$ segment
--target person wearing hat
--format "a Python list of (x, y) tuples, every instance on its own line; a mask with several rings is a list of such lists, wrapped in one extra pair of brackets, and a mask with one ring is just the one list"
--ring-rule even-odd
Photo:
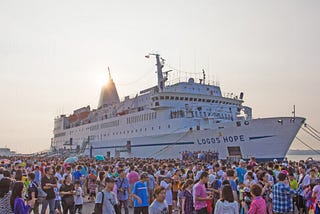
[(165, 199), (168, 205), (169, 209), (169, 214), (173, 213), (172, 212), (172, 203), (173, 205), (172, 200), (172, 181), (171, 176), (167, 174), (164, 178), (165, 179), (160, 182), (160, 186), (161, 186), (166, 189)]
[[(115, 214), (115, 210), (114, 208), (116, 204), (116, 197), (113, 191), (114, 185), (116, 181), (111, 177), (106, 177), (105, 180), (105, 187), (102, 191), (98, 193), (95, 203), (98, 204), (99, 204), (103, 203), (102, 208), (102, 214)], [(103, 197), (103, 201), (102, 203), (102, 199)]]
[(149, 178), (148, 174), (146, 172), (142, 172), (140, 176), (140, 180), (135, 183), (132, 189), (132, 196), (134, 200), (134, 214), (140, 214), (140, 213), (144, 214), (148, 214), (148, 208), (149, 204), (148, 199), (148, 190), (146, 184)]

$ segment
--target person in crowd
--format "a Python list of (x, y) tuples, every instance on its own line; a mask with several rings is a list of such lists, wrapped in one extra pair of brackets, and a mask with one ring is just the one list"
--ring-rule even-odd
[[(95, 203), (99, 203), (100, 205), (102, 202), (102, 214), (115, 214), (115, 209), (113, 208), (117, 205), (116, 202), (116, 197), (113, 191), (115, 180), (111, 177), (106, 177), (105, 182), (105, 189), (98, 193), (97, 196)], [(103, 198), (103, 203), (102, 201)]]
[(29, 214), (31, 206), (33, 206), (33, 201), (29, 201), (28, 205), (27, 203), (26, 205), (24, 199), (25, 188), (24, 183), (21, 181), (16, 181), (13, 186), (12, 194), (10, 200), (11, 209), (14, 211), (14, 214)]
[(154, 175), (154, 170), (150, 167), (149, 166), (148, 172), (149, 180), (147, 182), (148, 194), (149, 200), (149, 204), (151, 204), (153, 202), (154, 190), (156, 186), (156, 181)]
[(286, 174), (282, 173), (279, 173), (278, 178), (278, 182), (273, 186), (272, 193), (272, 198), (273, 212), (278, 213), (290, 213), (294, 212), (292, 195), (300, 192), (293, 190), (289, 187), (289, 182)]
[(38, 185), (34, 180), (35, 178), (35, 174), (32, 172), (31, 171), (28, 175), (29, 186), (28, 187), (28, 202), (31, 204), (33, 204), (33, 206), (31, 206), (31, 210), (29, 211), (33, 211), (34, 214), (39, 214), (39, 204), (37, 200), (38, 196)]
[(104, 171), (100, 171), (98, 174), (97, 184), (98, 186), (98, 192), (100, 192), (105, 188), (105, 184), (106, 172)]
[[(62, 214), (61, 199), (61, 197), (59, 193), (60, 188), (62, 185), (63, 184), (59, 182), (59, 178), (55, 176), (54, 178), (56, 179), (57, 183), (57, 187), (54, 188), (55, 198), (55, 207), (54, 209), (56, 214)], [(63, 181), (62, 176), (60, 181), (62, 182)]]
[(125, 214), (129, 214), (128, 204), (129, 194), (129, 189), (130, 185), (128, 180), (126, 177), (125, 170), (123, 169), (119, 169), (118, 172), (119, 177), (116, 179), (117, 191), (117, 195), (119, 203), (119, 208), (120, 210), (123, 205), (125, 212)]
[(77, 180), (74, 182), (75, 190), (74, 200), (75, 204), (75, 211), (74, 213), (82, 214), (83, 203), (83, 199), (82, 194), (83, 194), (81, 186), (81, 184), (80, 180)]
[(96, 190), (98, 186), (97, 183), (97, 177), (94, 172), (95, 171), (90, 171), (89, 175), (88, 176), (88, 183), (89, 195), (88, 200), (93, 201), (95, 200), (96, 196)]
[(314, 208), (315, 214), (320, 214), (320, 176), (316, 179), (315, 183), (317, 184), (313, 187), (312, 193), (312, 197), (315, 198)]
[[(301, 185), (302, 189), (306, 189), (310, 184), (310, 176), (306, 173), (306, 169), (303, 165), (299, 167), (299, 171), (300, 173), (299, 178), (298, 185)], [(305, 198), (305, 191), (301, 191), (301, 192), (297, 197), (297, 207), (299, 211), (300, 214), (304, 214), (302, 213), (306, 212), (306, 203), (304, 196)]]
[(11, 183), (11, 179), (6, 177), (3, 177), (0, 181), (0, 213), (6, 213), (10, 214), (14, 212), (13, 211), (11, 208), (10, 201), (11, 194), (10, 187)]
[(245, 177), (246, 171), (247, 173), (245, 166), (246, 166), (246, 162), (245, 161), (241, 159), (239, 162), (239, 167), (236, 168), (236, 172), (239, 184), (243, 184)]
[(61, 201), (63, 210), (63, 214), (67, 214), (68, 212), (71, 214), (75, 213), (74, 212), (74, 196), (76, 192), (73, 183), (71, 182), (71, 178), (70, 174), (66, 174), (64, 178), (64, 180), (62, 186), (60, 187), (59, 194), (61, 197)]
[(242, 200), (242, 205), (244, 208), (244, 210), (245, 214), (267, 214), (267, 208), (265, 200), (261, 197), (262, 191), (262, 189), (260, 185), (258, 184), (253, 184), (250, 188), (250, 193), (253, 199), (250, 205), (250, 209), (248, 210), (246, 205), (244, 204), (247, 202), (243, 201)]
[(185, 181), (185, 182), (182, 186), (182, 192), (181, 209), (181, 214), (185, 214), (192, 213), (190, 214), (194, 213), (193, 195), (191, 191), (193, 186), (193, 179), (189, 179)]
[(55, 178), (53, 176), (53, 168), (49, 166), (48, 165), (45, 169), (45, 175), (42, 177), (41, 182), (41, 188), (45, 191), (47, 195), (46, 198), (42, 204), (41, 214), (45, 214), (46, 212), (47, 207), (49, 204), (50, 214), (54, 214), (55, 206), (55, 200), (56, 196), (55, 195), (54, 188), (57, 187), (57, 182)]
[(265, 171), (263, 171), (258, 174), (259, 183), (258, 181), (258, 183), (262, 188), (261, 196), (265, 201), (267, 209), (267, 214), (272, 214), (272, 197), (271, 199), (270, 195), (272, 191), (272, 184), (268, 179), (269, 177), (267, 172)]
[(152, 203), (149, 208), (149, 213), (152, 214), (169, 214), (169, 209), (167, 204), (165, 200), (166, 194), (166, 190), (164, 187), (160, 186), (159, 186), (154, 189), (154, 195), (155, 199)]
[(172, 193), (172, 179), (170, 175), (171, 174), (167, 174), (164, 179), (160, 182), (160, 186), (164, 187), (166, 191), (166, 195), (165, 193), (166, 199), (165, 197), (168, 206), (169, 208), (169, 214), (172, 214), (172, 206), (173, 202)]
[(207, 214), (207, 201), (213, 199), (213, 196), (211, 195), (207, 195), (206, 188), (205, 186), (208, 182), (209, 175), (208, 172), (205, 171), (201, 173), (199, 182), (194, 186), (194, 198), (195, 202), (194, 204), (195, 210), (197, 214)]
[(227, 184), (228, 185), (223, 185), (222, 190), (221, 199), (218, 200), (215, 206), (215, 208), (214, 213), (217, 214), (239, 214), (239, 207), (238, 202), (234, 200), (234, 198), (232, 188), (231, 186)]
[(148, 193), (146, 183), (149, 178), (148, 174), (146, 172), (142, 172), (140, 176), (140, 180), (135, 183), (132, 189), (132, 196), (134, 199), (134, 214), (148, 214), (148, 205), (149, 207), (148, 198)]

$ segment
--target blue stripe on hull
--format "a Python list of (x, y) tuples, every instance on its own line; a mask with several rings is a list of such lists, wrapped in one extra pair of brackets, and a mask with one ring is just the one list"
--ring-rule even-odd
[(268, 136), (261, 136), (253, 137), (249, 137), (249, 140), (253, 140), (267, 138), (273, 137), (276, 135), (270, 135)]

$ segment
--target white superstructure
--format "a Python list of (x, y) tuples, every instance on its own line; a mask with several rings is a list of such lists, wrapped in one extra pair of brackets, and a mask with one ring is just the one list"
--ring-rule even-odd
[(209, 150), (218, 152), (221, 159), (231, 156), (239, 156), (244, 159), (254, 156), (260, 159), (283, 158), (287, 152), (293, 140), (305, 119), (298, 117), (280, 117), (257, 119), (252, 119), (252, 111), (250, 107), (243, 106), (243, 93), (238, 96), (223, 97), (219, 86), (207, 84), (205, 82), (205, 74), (198, 84), (192, 77), (186, 82), (180, 82), (170, 85), (166, 83), (168, 79), (168, 72), (163, 72), (164, 60), (157, 54), (149, 54), (156, 58), (158, 81), (157, 86), (141, 91), (138, 95), (132, 98), (127, 97), (121, 102), (109, 71), (109, 81), (102, 89), (97, 109), (92, 109), (88, 106), (75, 110), (71, 116), (61, 115), (54, 120), (54, 135), (51, 145), (54, 150), (77, 149), (81, 152), (106, 155), (108, 152), (111, 156), (171, 158), (181, 157), (180, 152), (188, 150), (192, 151)]

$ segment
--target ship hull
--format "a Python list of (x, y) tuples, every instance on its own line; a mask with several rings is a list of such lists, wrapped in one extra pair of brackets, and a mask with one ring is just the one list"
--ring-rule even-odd
[(182, 151), (208, 151), (217, 152), (219, 159), (225, 159), (228, 157), (237, 157), (245, 159), (255, 156), (258, 160), (283, 159), (305, 119), (298, 117), (294, 118), (290, 117), (277, 117), (271, 118), (253, 119), (249, 121), (242, 121), (237, 123), (233, 122), (222, 123), (211, 128), (200, 129), (196, 130), (192, 129), (184, 132), (138, 137), (127, 139), (117, 139), (102, 141), (91, 142), (85, 151), (86, 156), (90, 154), (94, 155), (101, 154), (103, 155), (110, 154), (110, 156), (151, 158), (182, 158)]

